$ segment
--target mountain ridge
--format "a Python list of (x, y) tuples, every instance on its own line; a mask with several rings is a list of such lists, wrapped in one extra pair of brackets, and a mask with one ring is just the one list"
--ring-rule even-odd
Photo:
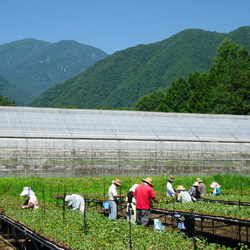
[[(196, 71), (203, 72), (209, 69), (213, 60), (217, 53), (216, 49), (222, 41), (228, 37), (238, 41), (242, 45), (246, 45), (249, 49), (250, 45), (245, 39), (250, 40), (250, 36), (248, 34), (250, 27), (244, 27), (228, 33), (223, 33), (206, 31), (199, 29), (187, 29), (176, 34), (171, 37), (159, 42), (146, 45), (138, 45), (115, 53), (96, 63), (78, 76), (61, 83), (46, 91), (40, 96), (30, 103), (31, 106), (38, 106), (53, 107), (61, 105), (68, 106), (80, 106), (84, 108), (92, 108), (109, 107), (113, 108), (128, 107), (133, 107), (138, 99), (143, 96), (149, 94), (155, 90), (161, 89), (165, 91), (170, 85), (173, 80), (179, 77), (186, 77), (191, 73)], [(52, 93), (56, 91), (56, 96)]]
[(7, 97), (11, 100), (19, 100), (15, 103), (20, 106), (25, 106), (25, 104), (29, 101), (31, 101), (34, 97), (13, 83), (9, 81), (2, 76), (0, 74), (0, 90), (1, 96), (6, 97)]
[(95, 63), (95, 62), (108, 56), (104, 51), (89, 45), (84, 45), (72, 40), (67, 41), (63, 40), (55, 43), (51, 43), (29, 38), (12, 42), (6, 44), (0, 45), (0, 75), (12, 82), (30, 94), (36, 97), (52, 86), (78, 74), (82, 72), (87, 68)]

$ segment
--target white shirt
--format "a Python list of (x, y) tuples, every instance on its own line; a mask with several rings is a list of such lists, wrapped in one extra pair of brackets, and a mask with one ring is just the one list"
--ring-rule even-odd
[(181, 191), (178, 196), (177, 199), (177, 201), (185, 203), (186, 202), (192, 202), (192, 200), (190, 194), (186, 191)]
[(114, 196), (117, 196), (117, 188), (115, 184), (113, 184), (109, 187), (108, 196), (109, 196), (109, 200), (112, 201), (116, 200), (118, 199)]
[(75, 207), (72, 208), (72, 210), (81, 210), (79, 211), (84, 212), (85, 207), (84, 205), (84, 201), (83, 197), (79, 195), (75, 195)]
[(167, 196), (174, 196), (176, 194), (173, 188), (172, 183), (168, 181), (167, 184)]
[(38, 207), (38, 201), (36, 196), (34, 195), (36, 194), (33, 194), (29, 196), (28, 204), (32, 204), (35, 206), (32, 208), (37, 209)]

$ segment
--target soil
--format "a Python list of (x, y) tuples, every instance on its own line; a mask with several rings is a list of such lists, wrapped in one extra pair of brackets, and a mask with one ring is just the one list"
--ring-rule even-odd
[[(207, 242), (212, 243), (217, 243), (229, 247), (238, 247), (238, 243), (242, 243), (246, 245), (250, 248), (250, 230), (248, 227), (235, 225), (217, 221), (204, 219), (205, 220), (195, 220), (195, 231), (193, 230), (190, 231), (181, 229), (178, 228), (178, 222), (177, 218), (173, 218), (170, 216), (163, 214), (156, 214), (151, 212), (150, 218), (149, 227), (154, 228), (154, 218), (161, 220), (162, 224), (166, 226), (166, 230), (171, 230), (172, 228), (180, 232), (186, 232), (190, 237), (194, 237), (193, 236), (206, 238)], [(127, 215), (126, 213), (126, 209), (122, 209), (118, 205), (118, 217), (125, 217), (125, 219)], [(106, 212), (108, 216), (108, 210), (102, 210)]]
[(16, 248), (11, 245), (11, 244), (6, 241), (0, 236), (0, 249), (3, 250), (16, 250)]
[(191, 237), (195, 236), (198, 237), (202, 236), (206, 238), (208, 242), (212, 242), (220, 244), (229, 247), (237, 247), (238, 243), (242, 243), (250, 247), (250, 230), (248, 230), (248, 227), (229, 224), (227, 223), (210, 220), (205, 219), (203, 220), (195, 220), (195, 231), (193, 230), (190, 231), (181, 229), (178, 228), (178, 223), (177, 218), (168, 217), (168, 215), (164, 215), (151, 213), (150, 223), (149, 227), (154, 227), (154, 223), (153, 219), (158, 218), (167, 229), (175, 228), (174, 229), (181, 232), (185, 232)]

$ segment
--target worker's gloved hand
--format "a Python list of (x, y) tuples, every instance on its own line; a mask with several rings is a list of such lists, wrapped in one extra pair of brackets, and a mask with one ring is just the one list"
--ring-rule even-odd
[(23, 205), (22, 208), (23, 209), (26, 207)]

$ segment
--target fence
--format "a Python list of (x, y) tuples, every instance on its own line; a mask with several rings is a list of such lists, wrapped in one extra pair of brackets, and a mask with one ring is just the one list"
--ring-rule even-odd
[(6, 138), (0, 138), (0, 176), (28, 176), (32, 175), (45, 176), (110, 176), (114, 175), (119, 176), (133, 176), (183, 174), (188, 175), (193, 173), (202, 175), (218, 173), (237, 173), (250, 174), (250, 143), (195, 141), (144, 140), (87, 139), (49, 138)]

